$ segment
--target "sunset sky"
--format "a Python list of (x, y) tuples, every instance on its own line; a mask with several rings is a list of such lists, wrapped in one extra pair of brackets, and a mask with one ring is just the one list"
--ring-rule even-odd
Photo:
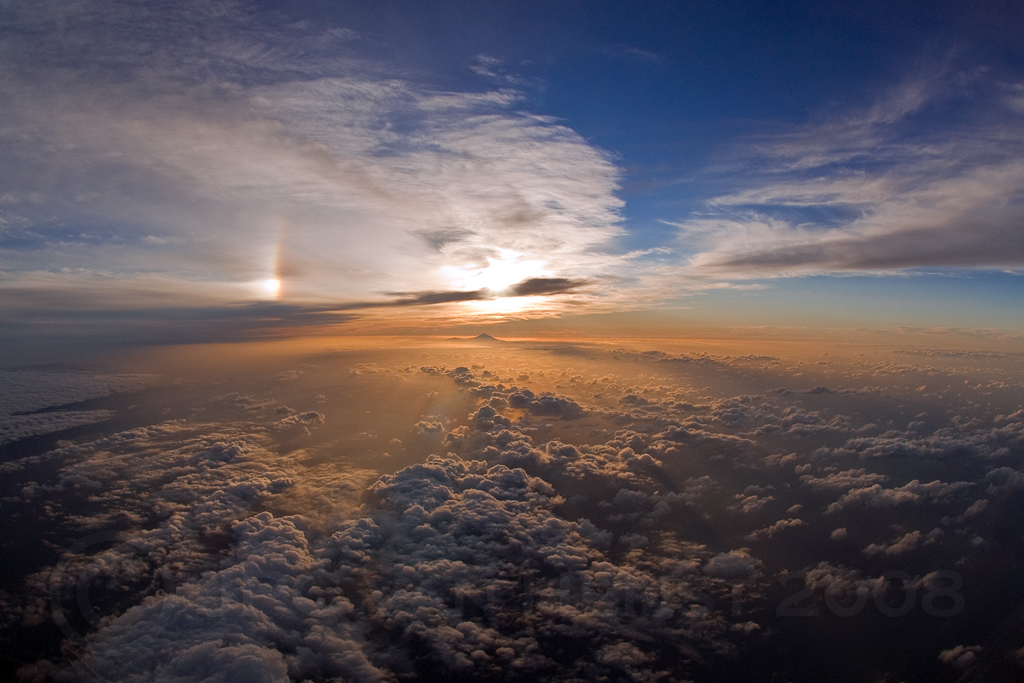
[(1024, 325), (1024, 50), (1021, 3), (649, 2), (628, 5), (575, 2), (81, 2), (4, 2), (0, 19), (0, 313), (7, 342), (31, 346), (52, 337), (83, 340), (206, 341), (298, 332), (429, 332), (509, 321), (533, 321), (494, 330), (605, 332), (628, 328), (669, 335), (716, 328), (975, 328), (1016, 336)]

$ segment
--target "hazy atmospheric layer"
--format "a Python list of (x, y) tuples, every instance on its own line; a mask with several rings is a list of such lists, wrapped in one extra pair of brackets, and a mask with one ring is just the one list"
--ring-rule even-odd
[(36, 400), (47, 411), (103, 411), (105, 421), (18, 440), (3, 447), (1, 513), (8, 524), (2, 590), (4, 674), (24, 680), (192, 681), (547, 680), (954, 680), (963, 674), (1018, 677), (1022, 648), (1020, 586), (1024, 427), (1020, 354), (871, 346), (768, 343), (573, 343), (401, 340), (177, 348), (136, 354), (91, 375), (57, 368), (5, 372), (7, 383), (26, 373), (52, 373), (95, 386)]

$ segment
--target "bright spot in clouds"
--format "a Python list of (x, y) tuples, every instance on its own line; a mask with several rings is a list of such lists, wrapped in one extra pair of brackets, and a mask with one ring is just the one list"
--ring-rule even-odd
[(275, 298), (279, 295), (281, 287), (281, 283), (279, 279), (275, 278), (272, 278), (261, 281), (262, 290), (269, 295)]

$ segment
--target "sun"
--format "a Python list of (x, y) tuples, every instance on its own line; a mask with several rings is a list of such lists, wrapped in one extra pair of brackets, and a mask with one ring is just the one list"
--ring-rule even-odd
[(487, 266), (450, 266), (443, 269), (451, 283), (460, 289), (475, 290), (485, 289), (497, 294), (518, 283), (531, 278), (542, 277), (546, 274), (543, 261), (526, 258), (521, 253), (506, 249), (499, 249), (498, 257), (487, 257)]

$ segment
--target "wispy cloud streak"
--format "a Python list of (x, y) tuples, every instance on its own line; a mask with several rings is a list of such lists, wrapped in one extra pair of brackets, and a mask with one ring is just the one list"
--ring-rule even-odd
[(949, 67), (910, 81), (855, 115), (839, 116), (795, 130), (750, 140), (729, 166), (731, 189), (708, 200), (703, 211), (677, 223), (694, 273), (731, 278), (850, 272), (891, 271), (926, 267), (1015, 268), (1024, 265), (1024, 137), (1020, 112), (1014, 108), (1016, 88), (995, 88), (985, 74), (967, 74)]

